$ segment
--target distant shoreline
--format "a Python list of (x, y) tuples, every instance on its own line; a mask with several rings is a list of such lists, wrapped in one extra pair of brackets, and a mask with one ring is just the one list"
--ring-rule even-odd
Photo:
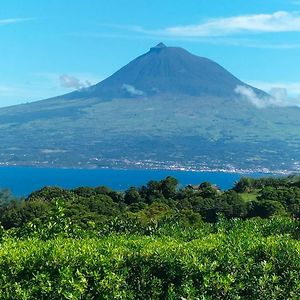
[(212, 173), (221, 173), (244, 174), (250, 174), (259, 173), (268, 175), (283, 175), (300, 174), (300, 170), (275, 169), (271, 169), (263, 167), (253, 168), (243, 168), (227, 167), (213, 168), (205, 167), (199, 168), (191, 166), (171, 165), (164, 165), (150, 166), (147, 164), (142, 164), (139, 162), (126, 165), (118, 164), (120, 165), (100, 165), (100, 166), (88, 164), (69, 165), (51, 164), (47, 163), (29, 164), (23, 163), (19, 164), (12, 162), (0, 162), (0, 168), (7, 167), (29, 168), (50, 169), (68, 169), (72, 170), (76, 169), (81, 170), (101, 170), (105, 169), (118, 170), (135, 170), (172, 171), (193, 172), (197, 172), (201, 173), (205, 172)]

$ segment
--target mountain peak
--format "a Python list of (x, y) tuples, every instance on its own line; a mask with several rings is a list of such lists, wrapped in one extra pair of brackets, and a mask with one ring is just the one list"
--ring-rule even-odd
[(158, 43), (155, 47), (156, 48), (163, 48), (168, 47), (163, 43), (162, 42)]
[(161, 42), (159, 43), (155, 46), (151, 48), (150, 47), (150, 51), (156, 50), (160, 50), (168, 47), (163, 43)]
[[(167, 47), (164, 43), (160, 42), (149, 51), (130, 62), (112, 75), (101, 82), (87, 89), (68, 94), (68, 98), (96, 98), (109, 100), (116, 98), (125, 98), (148, 97), (154, 96), (159, 97), (163, 95), (183, 96), (206, 97), (216, 97), (226, 99), (233, 99), (239, 96), (234, 92), (237, 86), (248, 86), (215, 62), (203, 57), (196, 56), (182, 48), (176, 47)], [(261, 93), (259, 90), (253, 89), (257, 92)]]

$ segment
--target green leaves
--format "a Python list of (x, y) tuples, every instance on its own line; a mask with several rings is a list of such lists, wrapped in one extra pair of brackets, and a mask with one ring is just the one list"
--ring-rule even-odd
[[(2, 220), (19, 227), (7, 230), (0, 226), (0, 299), (137, 299), (190, 299), (229, 300), (233, 299), (258, 300), (298, 299), (300, 292), (300, 263), (299, 220), (286, 216), (288, 209), (296, 217), (299, 210), (300, 189), (290, 180), (254, 180), (250, 182), (256, 193), (255, 200), (245, 202), (240, 193), (233, 191), (222, 192), (205, 182), (198, 188), (177, 189), (177, 181), (170, 177), (158, 182), (153, 181), (140, 189), (131, 188), (124, 194), (103, 187), (95, 188), (80, 188), (69, 191), (52, 188), (46, 188), (32, 195), (30, 199), (3, 207)], [(253, 216), (270, 217), (266, 220), (258, 217), (246, 219), (251, 211)], [(266, 186), (273, 181), (274, 187)], [(244, 181), (249, 188), (249, 181)], [(245, 220), (236, 218), (243, 216)]]
[[(0, 299), (6, 300), (23, 299), (196, 299), (272, 299), (297, 299), (300, 292), (300, 242), (292, 238), (292, 234), (298, 227), (298, 223), (289, 218), (238, 220), (227, 220), (221, 216), (216, 224), (201, 223), (196, 227), (187, 229), (169, 226), (167, 231), (158, 228), (150, 237), (142, 233), (132, 234), (111, 234), (107, 236), (74, 238), (66, 235), (54, 234), (49, 239), (42, 239), (38, 236), (31, 236), (21, 239), (10, 236), (9, 232), (5, 232), (0, 249)], [(63, 214), (63, 210), (57, 203), (57, 217), (52, 219), (54, 226), (62, 226), (62, 230), (68, 230), (65, 223), (59, 221)]]

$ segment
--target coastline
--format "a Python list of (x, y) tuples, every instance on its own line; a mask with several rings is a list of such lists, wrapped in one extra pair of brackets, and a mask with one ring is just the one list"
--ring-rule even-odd
[(56, 164), (52, 162), (33, 162), (29, 163), (23, 162), (19, 163), (13, 162), (0, 162), (0, 168), (6, 167), (29, 168), (48, 169), (90, 170), (102, 170), (106, 169), (117, 170), (146, 170), (169, 171), (196, 172), (203, 173), (203, 172), (212, 173), (222, 173), (245, 174), (259, 173), (269, 175), (283, 175), (283, 176), (295, 174), (300, 174), (300, 168), (294, 169), (272, 169), (262, 166), (246, 168), (241, 168), (230, 165), (223, 165), (210, 167), (206, 164), (190, 165), (171, 162), (168, 164), (167, 162), (149, 161), (130, 161), (127, 160), (123, 161), (114, 161), (114, 163), (109, 162), (107, 165), (103, 164), (78, 163), (77, 165), (72, 164), (68, 165)]

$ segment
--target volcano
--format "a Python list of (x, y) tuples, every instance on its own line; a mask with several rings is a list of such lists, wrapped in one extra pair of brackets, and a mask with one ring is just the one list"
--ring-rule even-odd
[(265, 106), (258, 108), (245, 97), (235, 91), (242, 88), (258, 99), (266, 100), (270, 95), (241, 81), (217, 63), (207, 58), (197, 56), (180, 47), (171, 47), (159, 43), (144, 54), (133, 60), (106, 79), (92, 86), (49, 99), (0, 109), (0, 139), (5, 142), (0, 145), (0, 165), (23, 165), (69, 167), (168, 168), (175, 168), (210, 170), (284, 170), (295, 171), (300, 170), (300, 155), (298, 150), (300, 145), (300, 109), (295, 107), (285, 107)]
[[(185, 95), (199, 97), (215, 96), (225, 98), (231, 98), (236, 97), (235, 88), (238, 86), (249, 86), (242, 82), (218, 64), (209, 59), (194, 55), (182, 48), (176, 47), (167, 47), (164, 43), (160, 43), (152, 48), (146, 53), (138, 57), (109, 77), (101, 82), (85, 90), (77, 91), (69, 94), (68, 98), (72, 99), (79, 98), (88, 98), (95, 97), (99, 99), (105, 99), (142, 97), (153, 97), (161, 94), (174, 95)], [(262, 91), (251, 87), (257, 94), (262, 95)]]

